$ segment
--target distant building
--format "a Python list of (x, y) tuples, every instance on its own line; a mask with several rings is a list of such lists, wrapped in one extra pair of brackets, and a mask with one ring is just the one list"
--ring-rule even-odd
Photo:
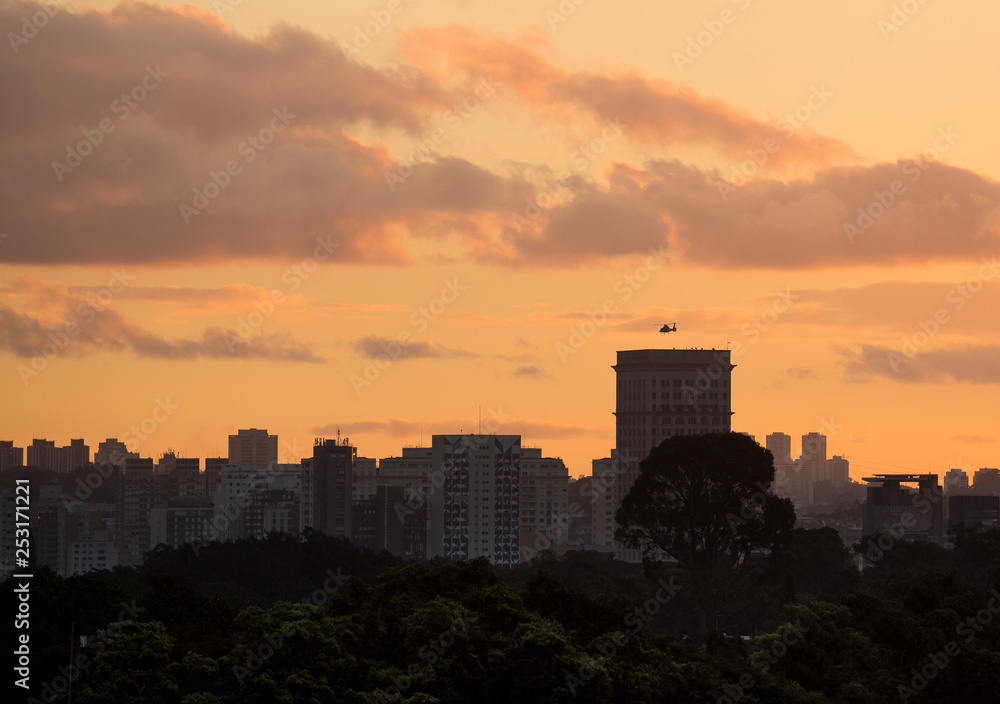
[(618, 507), (615, 503), (615, 484), (619, 473), (616, 469), (617, 451), (612, 450), (610, 457), (592, 460), (592, 474), (588, 485), (580, 490), (589, 505), (591, 519), (589, 545), (600, 548), (609, 548), (614, 546), (615, 514)]
[(311, 461), (303, 466), (302, 479), (302, 528), (309, 527), (336, 537), (350, 539), (352, 535), (352, 525), (353, 470), (358, 451), (345, 440), (342, 444), (334, 440), (317, 439)]
[[(639, 475), (641, 461), (663, 440), (674, 436), (731, 432), (731, 374), (734, 367), (729, 350), (673, 349), (643, 349), (617, 352), (617, 363), (612, 366), (616, 374), (616, 443), (617, 457), (614, 505), (616, 509), (632, 487)], [(625, 560), (636, 562), (641, 559), (641, 551), (619, 547), (618, 555)]]
[(432, 512), (429, 555), (455, 559), (470, 559), (485, 555), (494, 565), (513, 566), (520, 561), (520, 511), (521, 437), (514, 435), (433, 435), (432, 440), (434, 474), (442, 477), (440, 482), (432, 481), (433, 495), (430, 508)]
[(228, 459), (230, 464), (254, 464), (259, 472), (268, 472), (277, 461), (278, 453), (278, 435), (269, 435), (266, 429), (239, 429), (237, 435), (229, 435), (229, 446)]
[(370, 499), (375, 497), (378, 480), (378, 473), (377, 462), (376, 458), (357, 457), (354, 464), (353, 471), (352, 500), (357, 500)]
[(0, 472), (6, 471), (24, 466), (24, 449), (13, 445), (13, 441), (0, 440)]
[(122, 566), (142, 565), (144, 554), (152, 548), (152, 522), (153, 510), (163, 506), (162, 485), (155, 480), (153, 458), (133, 458), (126, 460), (124, 469), (119, 475), (119, 482), (117, 502), (117, 545), (119, 561)]
[(977, 494), (984, 495), (996, 495), (1000, 494), (1000, 471), (996, 468), (980, 468), (974, 475), (972, 491)]
[(827, 480), (827, 439), (825, 435), (815, 432), (810, 432), (802, 436), (802, 449), (800, 459), (800, 473), (806, 477), (810, 478), (813, 483)]
[(99, 443), (97, 451), (94, 456), (94, 463), (101, 466), (108, 465), (123, 469), (127, 459), (134, 459), (139, 457), (138, 453), (129, 452), (125, 444), (116, 438), (109, 438)]
[(530, 560), (540, 552), (568, 544), (569, 534), (568, 470), (561, 458), (543, 458), (541, 448), (521, 448), (521, 465), (519, 481), (519, 541), (522, 561)]
[(112, 504), (90, 504), (82, 502), (66, 508), (64, 562), (59, 574), (66, 576), (85, 573), (96, 570), (109, 570), (119, 565), (118, 548), (115, 541), (116, 507)]
[(849, 467), (849, 461), (841, 456), (835, 455), (826, 461), (826, 466), (825, 473), (827, 481), (830, 481), (839, 486), (846, 484), (850, 482)]
[[(923, 539), (941, 543), (943, 539), (943, 508), (942, 491), (936, 474), (881, 474), (863, 479), (868, 484), (863, 516), (863, 535), (889, 534), (907, 539)], [(916, 490), (902, 485), (917, 483)]]
[(968, 473), (959, 468), (952, 468), (943, 476), (943, 486), (945, 494), (968, 493), (970, 489)]
[(978, 528), (984, 530), (994, 529), (1000, 527), (998, 520), (1000, 516), (1000, 496), (978, 495), (949, 496), (948, 503), (949, 510), (948, 525), (950, 529), (962, 524), (969, 528)]
[(90, 448), (85, 443), (83, 439), (72, 439), (69, 445), (61, 447), (56, 447), (54, 442), (43, 439), (33, 439), (31, 444), (27, 449), (27, 465), (59, 473), (66, 473), (88, 465), (90, 461)]
[(33, 439), (31, 445), (26, 448), (26, 466), (35, 467), (51, 471), (56, 471), (55, 443), (45, 439)]

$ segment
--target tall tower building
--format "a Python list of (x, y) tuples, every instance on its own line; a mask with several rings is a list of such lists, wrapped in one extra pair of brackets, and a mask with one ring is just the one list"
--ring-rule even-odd
[(259, 472), (267, 472), (277, 463), (278, 449), (278, 435), (268, 435), (267, 429), (239, 429), (237, 435), (229, 435), (229, 447), (228, 460), (230, 464), (254, 464)]
[(336, 537), (352, 539), (352, 518), (351, 507), (353, 491), (353, 471), (358, 449), (348, 444), (318, 438), (314, 446), (311, 462), (303, 462), (301, 482), (302, 501), (301, 522), (303, 528), (310, 527)]
[(727, 433), (731, 431), (731, 373), (735, 366), (730, 362), (730, 350), (670, 349), (617, 351), (617, 364), (612, 367), (616, 373), (616, 446), (619, 471), (624, 473), (616, 484), (615, 506), (619, 505), (638, 477), (640, 463), (661, 440), (674, 436), (713, 433)]
[(802, 448), (800, 460), (800, 472), (804, 480), (810, 484), (809, 496), (809, 503), (812, 503), (812, 494), (811, 485), (819, 481), (824, 481), (828, 479), (826, 462), (827, 458), (827, 440), (826, 436), (816, 432), (811, 432), (802, 436)]
[(440, 481), (431, 481), (434, 491), (430, 504), (432, 515), (428, 555), (456, 559), (469, 559), (484, 555), (495, 565), (510, 566), (518, 564), (520, 557), (520, 513), (521, 437), (513, 435), (433, 435), (432, 440), (433, 478), (440, 477)]

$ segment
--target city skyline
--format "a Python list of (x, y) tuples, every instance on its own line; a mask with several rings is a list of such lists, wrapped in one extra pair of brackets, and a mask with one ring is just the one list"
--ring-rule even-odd
[(893, 5), (851, 0), (826, 9), (739, 0), (712, 7), (513, 2), (503, 12), (469, 3), (366, 2), (334, 7), (306, 1), (271, 7), (229, 1), (130, 5), (98, 0), (84, 9), (9, 2), (0, 7), (0, 82), (9, 96), (0, 149), (0, 371), (5, 400), (0, 436), (24, 447), (34, 438), (122, 438), (135, 426), (146, 439), (129, 449), (153, 457), (173, 448), (191, 457), (222, 456), (234, 428), (261, 427), (303, 450), (339, 429), (370, 456), (386, 456), (438, 433), (474, 432), (481, 416), (562, 458), (576, 477), (615, 447), (614, 353), (662, 347), (731, 351), (734, 429), (755, 435), (824, 433), (855, 479), (879, 471), (943, 473), (996, 466), (1000, 445), (991, 414), (1000, 373), (997, 272), (1000, 154), (995, 101), (962, 77), (1000, 59), (986, 32), (1000, 9), (964, 1), (897, 14)]

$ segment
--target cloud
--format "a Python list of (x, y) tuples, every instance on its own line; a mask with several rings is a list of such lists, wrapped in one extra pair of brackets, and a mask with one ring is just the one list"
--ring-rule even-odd
[[(431, 441), (428, 435), (441, 434), (476, 433), (479, 419), (471, 417), (463, 419), (433, 419), (421, 421), (413, 421), (394, 418), (376, 421), (368, 420), (343, 423), (331, 423), (311, 428), (310, 433), (320, 436), (338, 431), (354, 434), (380, 434), (396, 438), (409, 438), (423, 433), (428, 447)], [(588, 436), (602, 430), (593, 427), (516, 418), (499, 421), (494, 419), (493, 425), (499, 424), (496, 434), (526, 435), (534, 440), (539, 438), (549, 440), (573, 438)], [(493, 412), (484, 410), (483, 419), (484, 425)]]
[(517, 94), (522, 101), (532, 106), (542, 118), (565, 125), (577, 124), (584, 114), (590, 132), (604, 130), (608, 120), (624, 122), (621, 129), (633, 140), (669, 147), (694, 145), (711, 147), (726, 155), (746, 159), (746, 149), (761, 149), (767, 140), (774, 139), (782, 145), (769, 162), (776, 165), (793, 162), (821, 165), (856, 158), (852, 150), (840, 141), (803, 129), (797, 131), (758, 119), (718, 99), (702, 97), (684, 83), (646, 77), (631, 69), (598, 72), (590, 71), (571, 72), (552, 63), (538, 49), (551, 47), (546, 35), (537, 31), (513, 41), (467, 27), (455, 25), (444, 28), (417, 28), (407, 33), (401, 43), (403, 54), (413, 63), (440, 80), (446, 76), (465, 75), (469, 81), (486, 74)]
[(996, 441), (993, 436), (986, 436), (975, 434), (957, 434), (952, 436), (953, 441), (965, 444), (990, 444)]
[(812, 368), (804, 367), (797, 367), (788, 369), (788, 374), (800, 380), (814, 380), (819, 378), (815, 373)]
[(538, 365), (524, 365), (516, 368), (514, 372), (515, 376), (532, 379), (550, 379), (554, 377)]
[(438, 344), (412, 341), (402, 344), (394, 339), (371, 336), (367, 336), (353, 342), (352, 346), (363, 355), (370, 358), (386, 355), (393, 360), (431, 359), (444, 358), (452, 359), (457, 358), (479, 358), (480, 354)]
[(899, 348), (865, 344), (856, 349), (839, 349), (844, 366), (851, 381), (866, 382), (879, 377), (887, 378), (902, 382), (932, 383), (958, 382), (988, 384), (1000, 383), (1000, 343), (960, 345), (948, 348), (920, 350), (908, 358)]
[[(391, 190), (386, 177), (401, 165), (384, 144), (369, 144), (350, 133), (361, 127), (400, 131), (419, 137), (452, 101), (453, 91), (408, 66), (380, 71), (348, 60), (334, 42), (304, 30), (281, 25), (256, 38), (239, 36), (208, 13), (181, 11), (139, 3), (123, 3), (110, 11), (66, 9), (20, 53), (0, 52), (0, 100), (7, 106), (0, 118), (0, 205), (10, 237), (0, 252), (3, 261), (42, 263), (162, 263), (207, 262), (268, 257), (294, 262), (313, 255), (319, 241), (330, 237), (340, 245), (330, 261), (404, 264), (412, 260), (409, 239), (460, 231), (468, 248), (488, 253), (477, 222), (482, 213), (508, 212), (531, 191), (522, 181), (505, 179), (460, 158), (432, 158)], [(0, 6), (0, 26), (14, 26), (42, 5), (19, 3)], [(128, 107), (133, 91), (143, 99)]]
[(304, 344), (287, 333), (263, 333), (241, 338), (238, 332), (220, 327), (209, 327), (196, 339), (166, 339), (131, 321), (90, 292), (70, 293), (65, 286), (48, 285), (33, 279), (21, 278), (10, 288), (44, 308), (44, 316), (20, 312), (9, 306), (0, 304), (0, 349), (22, 358), (32, 358), (38, 355), (49, 357), (48, 351), (79, 358), (102, 352), (119, 353), (130, 351), (140, 357), (174, 360), (189, 360), (201, 358), (230, 359), (257, 359), (317, 363), (326, 361)]

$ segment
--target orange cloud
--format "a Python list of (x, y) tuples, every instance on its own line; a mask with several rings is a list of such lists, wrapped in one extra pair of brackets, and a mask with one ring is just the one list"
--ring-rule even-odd
[(418, 28), (407, 33), (402, 41), (401, 51), (412, 63), (443, 81), (455, 76), (464, 76), (467, 82), (486, 74), (517, 93), (520, 99), (541, 111), (546, 118), (569, 124), (578, 121), (581, 108), (589, 117), (592, 125), (602, 126), (606, 119), (622, 121), (629, 139), (667, 146), (694, 144), (712, 148), (730, 157), (747, 158), (746, 150), (761, 150), (770, 139), (780, 146), (768, 156), (770, 164), (805, 164), (815, 167), (857, 159), (853, 151), (844, 143), (795, 124), (768, 123), (720, 100), (703, 97), (682, 83), (645, 77), (636, 71), (572, 72), (556, 66), (533, 47), (547, 46), (547, 41), (533, 33), (516, 42), (459, 25), (445, 28)]

